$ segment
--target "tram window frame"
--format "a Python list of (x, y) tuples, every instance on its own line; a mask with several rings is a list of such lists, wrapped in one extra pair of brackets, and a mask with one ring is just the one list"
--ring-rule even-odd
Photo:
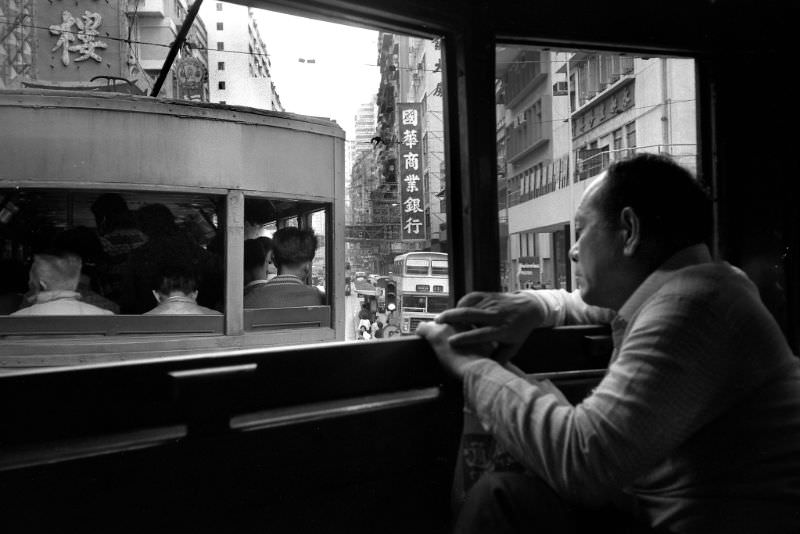
[[(167, 206), (175, 218), (176, 228), (180, 227), (179, 221), (190, 225), (201, 224), (195, 220), (200, 211), (175, 212), (176, 207), (205, 198), (206, 202), (217, 207), (211, 219), (218, 223), (215, 232), (224, 234), (226, 230), (224, 214), (225, 196), (222, 191), (199, 190), (188, 192), (168, 192), (144, 189), (89, 189), (77, 187), (44, 187), (34, 184), (18, 187), (30, 200), (21, 209), (22, 213), (29, 207), (52, 211), (52, 204), (63, 205), (63, 220), (56, 218), (43, 224), (53, 224), (50, 238), (39, 242), (18, 243), (18, 260), (23, 262), (29, 268), (35, 254), (52, 250), (51, 239), (62, 231), (83, 227), (96, 230), (97, 221), (90, 220), (92, 203), (106, 193), (121, 195), (134, 217), (137, 209), (148, 205), (161, 204)], [(112, 340), (125, 335), (172, 335), (179, 333), (187, 335), (200, 334), (223, 335), (224, 316), (170, 315), (167, 320), (145, 314), (115, 313), (114, 315), (68, 316), (39, 315), (25, 316), (0, 316), (0, 336), (7, 342), (18, 340), (48, 340), (54, 335), (81, 339), (87, 336), (100, 335)], [(42, 215), (38, 212), (24, 214), (36, 220)], [(32, 234), (34, 239), (39, 229), (34, 229)], [(201, 232), (201, 228), (194, 228), (194, 232)], [(187, 226), (182, 232), (191, 231)], [(191, 215), (191, 219), (181, 219)], [(206, 219), (206, 224), (214, 225)]]
[[(217, 206), (215, 217), (222, 240), (223, 287), (226, 295), (220, 316), (166, 315), (52, 316), (0, 316), (0, 339), (4, 340), (0, 353), (0, 367), (15, 367), (32, 361), (38, 366), (73, 365), (122, 359), (146, 359), (160, 352), (170, 355), (206, 350), (209, 337), (220, 339), (219, 347), (248, 347), (333, 341), (336, 336), (334, 317), (333, 294), (326, 294), (320, 309), (306, 311), (289, 310), (293, 321), (251, 330), (244, 328), (242, 251), (244, 239), (245, 198), (270, 199), (282, 202), (287, 206), (296, 205), (298, 212), (286, 217), (278, 217), (267, 225), (273, 230), (290, 224), (310, 227), (313, 214), (321, 214), (325, 235), (331, 227), (333, 203), (313, 199), (276, 199), (259, 192), (199, 188), (186, 191), (166, 191), (140, 186), (127, 189), (91, 189), (84, 187), (47, 187), (36, 184), (25, 184), (24, 189), (54, 197), (62, 196), (65, 202), (76, 195), (84, 197), (82, 210), (87, 211), (92, 199), (104, 193), (118, 193), (131, 202), (133, 209), (172, 197), (178, 199), (189, 195), (210, 197)], [(325, 239), (324, 265), (325, 287), (331, 287), (333, 252), (331, 239)], [(120, 342), (129, 345), (125, 355), (116, 355)], [(304, 313), (314, 320), (301, 321)]]
[[(251, 226), (250, 232), (258, 232), (272, 240), (275, 231), (286, 227), (313, 228), (312, 220), (315, 214), (321, 214), (323, 229), (321, 234), (315, 232), (318, 242), (323, 235), (322, 246), (318, 245), (317, 250), (323, 248), (322, 273), (325, 291), (322, 291), (323, 301), (317, 308), (328, 308), (328, 321), (313, 319), (312, 324), (320, 328), (332, 328), (334, 324), (333, 310), (333, 296), (328, 290), (332, 285), (333, 240), (325, 238), (329, 233), (331, 214), (333, 207), (330, 203), (310, 200), (284, 199), (273, 197), (261, 193), (245, 192), (244, 197), (245, 210), (243, 216), (246, 225), (248, 224), (247, 205), (261, 201), (268, 201), (274, 211), (272, 216), (261, 215), (260, 229), (256, 230), (256, 225)], [(238, 297), (234, 299), (228, 297), (227, 302), (232, 314), (237, 307), (242, 309), (245, 319), (242, 331), (246, 334), (253, 334), (255, 330), (249, 320), (250, 316), (259, 314), (266, 315), (271, 308), (245, 308), (243, 298), (240, 305), (233, 301), (239, 301)], [(283, 328), (302, 328), (309, 326), (302, 319), (302, 313), (293, 311), (292, 316), (296, 318), (290, 323), (261, 324), (260, 328), (265, 329), (279, 326)], [(233, 243), (234, 255), (243, 254), (243, 244)], [(307, 316), (314, 318), (319, 315), (320, 310), (307, 308)], [(307, 284), (313, 286), (313, 269), (308, 273)], [(296, 211), (289, 215), (292, 205), (296, 205)], [(244, 289), (244, 280), (242, 280), (240, 295)], [(318, 252), (314, 252), (316, 260)], [(244, 238), (249, 238), (245, 233)]]

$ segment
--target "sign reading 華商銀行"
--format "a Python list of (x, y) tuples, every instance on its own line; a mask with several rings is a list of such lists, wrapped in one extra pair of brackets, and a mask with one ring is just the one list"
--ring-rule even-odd
[(399, 131), (398, 148), (399, 183), (401, 206), (401, 240), (422, 240), (426, 239), (425, 216), (425, 193), (424, 189), (421, 141), (421, 103), (397, 103)]

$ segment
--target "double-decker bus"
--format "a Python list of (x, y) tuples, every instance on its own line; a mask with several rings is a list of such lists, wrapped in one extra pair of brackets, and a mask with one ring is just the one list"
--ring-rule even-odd
[(435, 252), (409, 252), (396, 257), (394, 261), (394, 276), (396, 280), (396, 287), (399, 303), (398, 310), (400, 327), (402, 334), (410, 334), (414, 333), (419, 323), (432, 319), (448, 307), (449, 299), (448, 259), (447, 253)]

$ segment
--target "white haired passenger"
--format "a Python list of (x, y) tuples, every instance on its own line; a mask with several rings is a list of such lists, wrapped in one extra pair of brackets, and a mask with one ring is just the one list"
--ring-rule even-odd
[(81, 294), (76, 291), (80, 278), (82, 262), (79, 256), (73, 253), (65, 252), (36, 254), (29, 273), (29, 285), (34, 297), (34, 304), (10, 315), (19, 316), (54, 315), (110, 315), (114, 312), (80, 301)]

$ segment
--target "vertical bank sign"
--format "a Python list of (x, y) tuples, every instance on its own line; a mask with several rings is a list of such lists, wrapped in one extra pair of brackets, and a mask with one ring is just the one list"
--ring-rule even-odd
[(399, 115), (399, 127), (400, 137), (398, 142), (400, 178), (399, 182), (402, 220), (401, 225), (401, 240), (422, 240), (426, 238), (425, 219), (425, 207), (424, 203), (425, 195), (422, 177), (423, 173), (422, 162), (421, 137), (421, 103), (398, 103), (397, 107)]

